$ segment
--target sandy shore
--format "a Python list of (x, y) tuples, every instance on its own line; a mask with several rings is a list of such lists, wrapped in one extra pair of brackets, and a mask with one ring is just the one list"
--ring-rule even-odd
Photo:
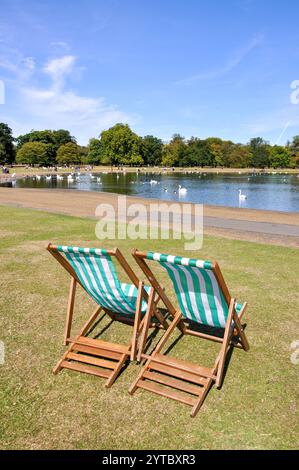
[[(259, 242), (299, 247), (299, 213), (290, 213), (249, 209), (244, 209), (204, 205), (204, 233), (235, 239), (241, 239)], [(0, 204), (34, 209), (83, 217), (95, 218), (95, 209), (100, 204), (110, 204), (117, 208), (117, 199), (119, 195), (110, 193), (101, 192), (49, 189), (15, 188), (0, 188)], [(147, 199), (129, 196), (127, 198), (128, 203), (141, 203), (148, 207), (152, 203), (161, 203), (161, 200)]]

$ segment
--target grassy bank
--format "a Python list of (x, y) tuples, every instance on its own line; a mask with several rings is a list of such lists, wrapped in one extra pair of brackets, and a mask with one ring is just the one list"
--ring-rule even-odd
[[(44, 249), (47, 241), (90, 246), (101, 246), (94, 233), (95, 222), (91, 220), (0, 206), (0, 340), (5, 341), (6, 363), (0, 366), (0, 449), (23, 448), (29, 449), (51, 448), (91, 449), (144, 448), (164, 449), (259, 448), (289, 449), (298, 447), (298, 419), (296, 402), (298, 367), (290, 362), (290, 343), (298, 337), (298, 275), (299, 255), (296, 249), (209, 237), (205, 237), (203, 249), (195, 255), (199, 257), (218, 260), (233, 295), (249, 303), (248, 313), (244, 319), (248, 324), (247, 333), (251, 348), (248, 353), (238, 350), (234, 350), (221, 391), (213, 387), (197, 417), (189, 418), (189, 407), (139, 390), (132, 398), (126, 391), (140, 369), (133, 363), (122, 374), (111, 389), (106, 390), (102, 379), (65, 370), (56, 377), (50, 372), (63, 351), (62, 341), (69, 277)], [(216, 355), (217, 345), (186, 336), (175, 345), (170, 354), (210, 366)], [(183, 253), (179, 241), (121, 241), (116, 243), (128, 257), (132, 247), (195, 256), (194, 252)], [(77, 329), (94, 306), (80, 290), (74, 320)], [(101, 337), (115, 341), (128, 341), (131, 331), (130, 327), (114, 323)], [(158, 272), (169, 294), (173, 297), (164, 276)], [(105, 247), (115, 247), (116, 241), (104, 242)]]

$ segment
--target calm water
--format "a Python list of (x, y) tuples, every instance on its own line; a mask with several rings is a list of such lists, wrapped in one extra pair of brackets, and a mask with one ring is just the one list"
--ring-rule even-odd
[[(61, 181), (55, 176), (48, 180), (44, 176), (39, 180), (29, 177), (14, 182), (15, 187), (24, 188), (52, 188), (114, 192), (129, 195), (178, 201), (238, 207), (286, 211), (299, 211), (299, 179), (296, 175), (272, 174), (241, 175), (237, 174), (197, 174), (167, 173), (163, 174), (113, 173), (93, 173), (93, 177), (86, 173), (79, 176), (74, 175), (74, 181), (68, 181), (66, 174)], [(248, 197), (245, 201), (239, 201), (239, 189)], [(187, 189), (186, 194), (180, 194), (178, 190), (179, 185)], [(151, 184), (151, 179), (157, 182)], [(100, 176), (100, 181), (96, 180)]]

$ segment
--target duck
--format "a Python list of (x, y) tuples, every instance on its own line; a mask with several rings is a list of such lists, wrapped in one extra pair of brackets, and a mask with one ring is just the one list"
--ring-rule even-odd
[(186, 194), (187, 193), (187, 189), (183, 187), (180, 185), (179, 186), (179, 194)]
[(167, 188), (163, 188), (164, 192), (166, 192), (167, 194), (168, 190)]
[(242, 201), (247, 199), (247, 195), (243, 194), (242, 193), (241, 189), (239, 189), (239, 200)]

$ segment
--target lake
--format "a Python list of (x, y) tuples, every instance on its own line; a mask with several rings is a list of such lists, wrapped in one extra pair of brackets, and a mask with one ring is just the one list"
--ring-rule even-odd
[[(5, 182), (5, 186), (10, 185), (21, 188), (46, 188), (71, 189), (86, 191), (103, 191), (150, 198), (177, 201), (236, 207), (283, 211), (288, 212), (299, 211), (299, 178), (295, 175), (288, 175), (276, 172), (269, 174), (258, 173), (243, 174), (187, 173), (141, 173), (133, 172), (105, 173), (88, 173), (74, 174), (70, 181), (65, 173), (62, 180), (55, 175), (48, 179), (42, 175), (39, 180), (34, 177), (28, 177), (16, 180), (11, 184)], [(248, 197), (244, 200), (239, 200), (239, 190)], [(184, 194), (179, 191), (179, 184), (188, 191)]]

